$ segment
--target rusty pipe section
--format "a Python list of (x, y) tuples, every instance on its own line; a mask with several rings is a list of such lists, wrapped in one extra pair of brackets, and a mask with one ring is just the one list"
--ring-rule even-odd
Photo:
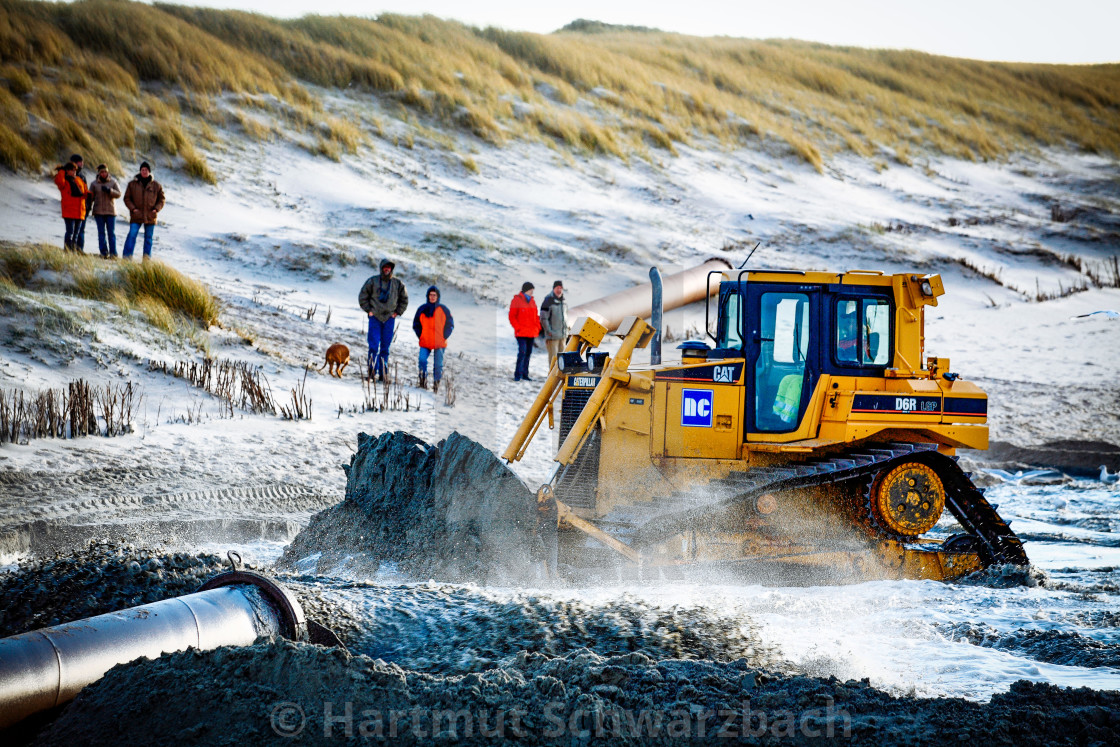
[(69, 701), (86, 686), (99, 680), (111, 667), (143, 657), (155, 659), (166, 653), (194, 648), (205, 650), (230, 645), (247, 646), (263, 636), (307, 637), (307, 626), (297, 600), (268, 577), (242, 570), (235, 563), (235, 570), (215, 577), (195, 593), (0, 639), (0, 730), (8, 727), (31, 715)]
[[(649, 320), (652, 310), (652, 282), (638, 285), (575, 307), (570, 310), (571, 319), (586, 316), (591, 312), (601, 316), (608, 330), (615, 330), (625, 317), (633, 316)], [(732, 268), (731, 263), (724, 259), (712, 258), (700, 265), (664, 277), (662, 281), (663, 293), (663, 310), (671, 310), (707, 298), (708, 294), (718, 293), (719, 277), (708, 288), (707, 279), (709, 272), (721, 272)]]

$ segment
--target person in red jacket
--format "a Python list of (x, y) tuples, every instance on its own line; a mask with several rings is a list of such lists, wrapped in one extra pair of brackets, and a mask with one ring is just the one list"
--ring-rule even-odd
[(75, 163), (71, 161), (57, 167), (54, 182), (60, 191), (62, 216), (65, 222), (64, 247), (67, 251), (82, 251), (79, 245), (79, 231), (84, 229), (84, 223), (86, 216), (88, 189), (84, 180), (78, 175)]
[(440, 290), (434, 285), (427, 290), (427, 302), (419, 307), (414, 318), (413, 329), (419, 340), (419, 384), (421, 388), (427, 389), (427, 379), (428, 359), (434, 350), (433, 375), (433, 392), (438, 392), (439, 384), (442, 377), (444, 351), (447, 346), (447, 339), (453, 331), (454, 323), (450, 310), (440, 303)]
[(513, 297), (509, 311), (509, 319), (514, 331), (518, 346), (517, 362), (515, 366), (514, 381), (532, 381), (529, 375), (529, 362), (535, 339), (541, 330), (539, 314), (533, 295), (534, 285), (530, 282), (525, 282), (522, 286), (521, 292)]

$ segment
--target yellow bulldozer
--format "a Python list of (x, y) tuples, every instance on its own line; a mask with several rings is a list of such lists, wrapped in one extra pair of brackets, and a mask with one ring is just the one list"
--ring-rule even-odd
[[(559, 443), (551, 479), (536, 492), (543, 516), (553, 517), (559, 565), (571, 572), (628, 572), (661, 577), (746, 578), (768, 583), (837, 583), (887, 578), (953, 579), (995, 563), (1027, 564), (1022, 543), (955, 461), (957, 448), (987, 449), (987, 394), (950, 371), (949, 358), (925, 356), (924, 313), (945, 292), (940, 275), (750, 269), (708, 272), (709, 288), (718, 283), (706, 310), (708, 339), (685, 341), (679, 362), (660, 362), (660, 309), (655, 297), (650, 324), (637, 315), (624, 318), (613, 331), (592, 313), (577, 319), (567, 343), (502, 458), (518, 461), (544, 421), (552, 428), (559, 410)], [(613, 352), (597, 349), (611, 332), (622, 340)], [(651, 346), (651, 363), (638, 365), (634, 353)], [(940, 522), (946, 508), (956, 523)]]

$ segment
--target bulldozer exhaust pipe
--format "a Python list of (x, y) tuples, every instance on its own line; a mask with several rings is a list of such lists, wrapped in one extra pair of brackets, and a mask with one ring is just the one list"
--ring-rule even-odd
[(650, 344), (650, 365), (659, 365), (662, 361), (662, 338), (664, 306), (663, 301), (663, 284), (660, 270), (656, 267), (651, 267), (649, 273), (652, 289), (651, 310), (651, 324), (655, 330), (653, 338)]
[(99, 680), (111, 667), (143, 657), (158, 658), (161, 654), (195, 648), (203, 651), (223, 646), (246, 646), (263, 636), (283, 636), (298, 640), (308, 639), (308, 624), (297, 601), (289, 592), (267, 576), (241, 570), (239, 555), (232, 571), (214, 577), (195, 593), (0, 639), (0, 731), (30, 716), (73, 699), (83, 688)]

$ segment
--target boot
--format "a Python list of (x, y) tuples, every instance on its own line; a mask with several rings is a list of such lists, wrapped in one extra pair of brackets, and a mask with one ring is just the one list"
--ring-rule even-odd
[(419, 387), (422, 389), (427, 389), (427, 373), (423, 372), (419, 374)]
[(437, 393), (439, 388), (440, 380), (436, 378), (433, 382), (433, 393)]

